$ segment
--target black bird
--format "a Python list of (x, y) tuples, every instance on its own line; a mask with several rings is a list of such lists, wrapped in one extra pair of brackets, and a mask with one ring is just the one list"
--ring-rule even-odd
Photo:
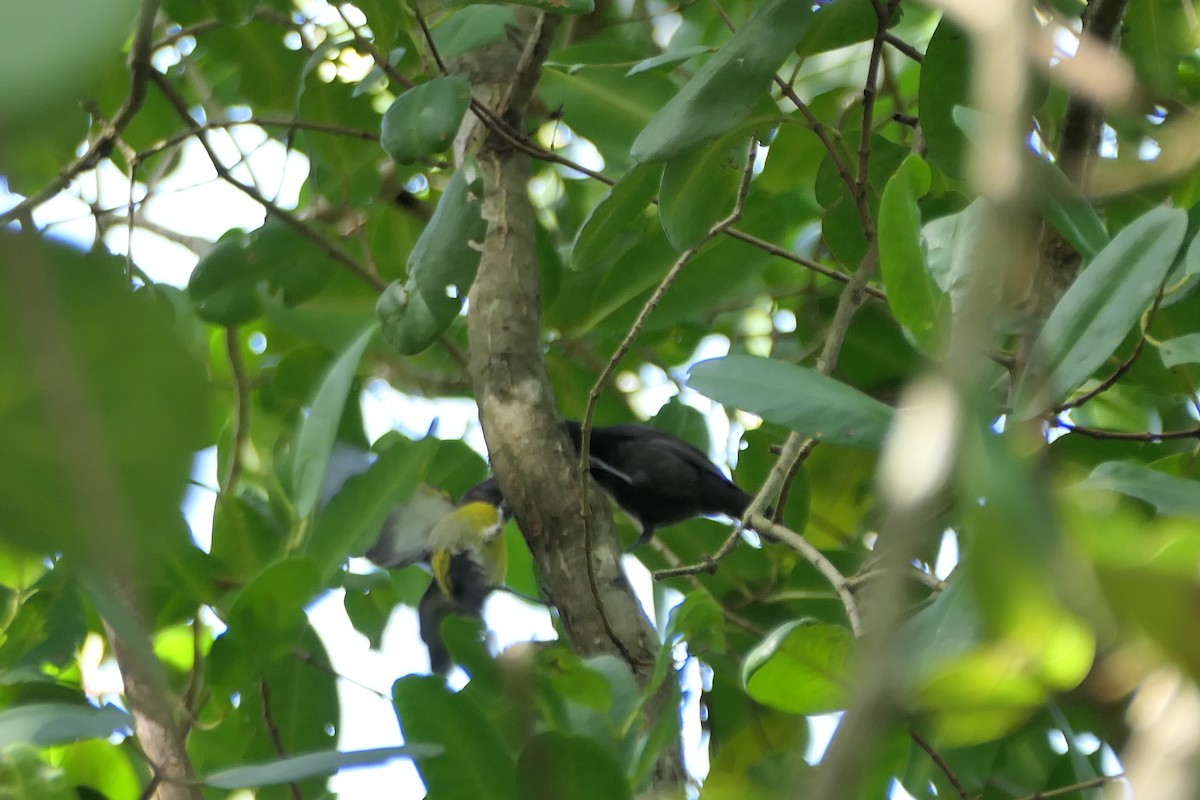
[[(743, 516), (752, 498), (729, 480), (704, 453), (681, 438), (642, 425), (628, 423), (591, 428), (589, 457), (591, 474), (620, 507), (638, 522), (642, 531), (632, 547), (639, 547), (651, 538), (656, 528), (673, 524), (698, 516), (722, 514), (738, 520)], [(581, 446), (581, 423), (567, 419), (565, 424), (576, 449)]]

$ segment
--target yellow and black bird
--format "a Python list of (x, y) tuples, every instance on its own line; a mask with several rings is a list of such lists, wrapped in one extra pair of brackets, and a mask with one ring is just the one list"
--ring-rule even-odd
[[(728, 479), (703, 452), (679, 437), (640, 424), (627, 423), (592, 427), (589, 446), (589, 466), (591, 474), (620, 507), (639, 524), (641, 531), (632, 548), (639, 547), (651, 538), (656, 529), (699, 516), (724, 515), (738, 520), (743, 516), (752, 498)], [(568, 419), (564, 424), (577, 450), (581, 444), (581, 423)]]
[(422, 485), (411, 498), (392, 513), (378, 540), (366, 556), (380, 567), (397, 568), (420, 562), (429, 563), (433, 578), (417, 606), (421, 637), (428, 648), (432, 670), (445, 675), (450, 670), (451, 660), (441, 636), (441, 623), (450, 614), (480, 618), (486, 598), (503, 583), (507, 569), (507, 550), (502, 531), (505, 516), (503, 500), (494, 478), (488, 478), (467, 491), (456, 506), (439, 493)]

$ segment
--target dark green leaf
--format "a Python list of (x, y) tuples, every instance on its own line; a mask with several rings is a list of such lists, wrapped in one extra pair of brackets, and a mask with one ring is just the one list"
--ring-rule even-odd
[(700, 45), (694, 45), (675, 50), (671, 50), (653, 57), (645, 59), (637, 63), (626, 72), (626, 76), (631, 76), (661, 67), (678, 64), (700, 55), (712, 52), (711, 48)]
[(415, 355), (424, 351), (436, 342), (458, 316), (462, 305), (462, 299), (446, 296), (435, 298), (433, 304), (427, 303), (427, 296), (410, 285), (395, 281), (386, 288), (377, 301), (376, 312), (380, 322), (382, 336), (403, 355)]
[(582, 14), (591, 14), (595, 9), (593, 0), (512, 0), (513, 4), (534, 7), (550, 13), (569, 15)]
[[(652, 71), (627, 77), (623, 67), (584, 66), (578, 69), (563, 68), (548, 64), (537, 87), (538, 94), (545, 106), (558, 111), (571, 129), (593, 142), (604, 156), (606, 169), (620, 172), (628, 167), (632, 143), (657, 109), (662, 108), (675, 93), (676, 87), (667, 77)], [(612, 54), (614, 61), (637, 56), (627, 50)], [(555, 54), (556, 58), (569, 62), (574, 53), (569, 51)]]
[(891, 420), (892, 410), (888, 406), (846, 385), (810, 369), (771, 359), (740, 355), (700, 362), (691, 368), (688, 386), (719, 402), (757, 414), (767, 420), (820, 440), (868, 449), (878, 449)]
[(241, 689), (262, 676), (269, 666), (290, 654), (308, 623), (302, 608), (315, 598), (321, 585), (317, 564), (308, 558), (293, 557), (277, 562), (260, 573), (237, 594), (231, 607), (225, 616), (227, 630), (213, 642), (210, 661), (213, 685), (230, 692)]
[(0, 385), (8, 388), (0, 410), (0, 535), (16, 548), (42, 553), (79, 554), (85, 563), (123, 562), (155, 572), (190, 544), (181, 534), (179, 507), (196, 452), (216, 439), (209, 409), (211, 394), (204, 368), (175, 336), (170, 316), (150, 290), (132, 291), (123, 276), (123, 260), (83, 252), (36, 238), (0, 233)]
[(659, 194), (659, 216), (668, 238), (676, 249), (681, 251), (704, 240), (712, 226), (733, 211), (747, 160), (748, 137), (736, 132), (671, 159), (665, 163)]
[(20, 4), (5, 7), (3, 45), (0, 49), (0, 73), (7, 75), (25, 74), (25, 80), (5, 80), (0, 88), (0, 117), (8, 121), (30, 112), (58, 105), (61, 100), (72, 98), (93, 79), (95, 68), (129, 36), (139, 4), (126, 0), (94, 6), (80, 6), (70, 0), (49, 0), (36, 6)]
[(203, 4), (213, 15), (217, 19), (227, 25), (238, 26), (245, 24), (252, 18), (259, 4), (259, 0), (202, 0)]
[(260, 316), (266, 303), (277, 296), (286, 305), (298, 304), (316, 294), (327, 282), (334, 267), (333, 261), (310, 241), (282, 222), (269, 220), (260, 229), (248, 234), (228, 233), (197, 266), (189, 281), (188, 293), (200, 316), (211, 322), (231, 326), (246, 323)]
[(1047, 220), (1076, 250), (1086, 262), (1091, 260), (1107, 246), (1110, 240), (1107, 232), (1094, 207), (1065, 176), (1058, 167), (1041, 158), (1031, 155), (1029, 160), (1033, 162), (1035, 172), (1041, 177), (1042, 191), (1036, 193), (1040, 208)]
[(547, 732), (534, 737), (523, 749), (517, 763), (517, 781), (519, 796), (531, 800), (619, 800), (634, 796), (614, 754), (592, 739), (555, 732)]
[(423, 157), (447, 150), (463, 119), (471, 98), (471, 85), (465, 77), (457, 76), (436, 78), (406, 91), (396, 99), (384, 114), (381, 125), (381, 144), (388, 155), (401, 164), (413, 163)]
[(393, 688), (394, 704), (406, 742), (437, 745), (444, 749), (443, 755), (432, 757), (416, 756), (416, 762), (429, 792), (439, 797), (486, 800), (514, 800), (518, 797), (515, 762), (495, 726), (464, 693), (451, 693), (439, 677), (407, 676), (396, 681)]
[(653, 199), (660, 180), (661, 168), (656, 165), (637, 165), (623, 176), (591, 211), (578, 232), (571, 251), (571, 267), (576, 270), (584, 270), (597, 265), (610, 263), (613, 257), (622, 253), (638, 240), (645, 227), (643, 211)]
[(810, 28), (796, 49), (803, 56), (814, 55), (872, 39), (877, 27), (876, 7), (871, 0), (838, 0), (819, 5)]
[(633, 144), (631, 154), (638, 162), (657, 161), (676, 157), (704, 142), (714, 139), (730, 131), (746, 118), (767, 91), (771, 77), (805, 34), (814, 16), (812, 4), (787, 0), (768, 0), (758, 6), (754, 14), (721, 49), (701, 69), (694, 78), (654, 115)]
[(920, 239), (921, 217), (917, 202), (929, 189), (929, 169), (919, 157), (914, 155), (909, 157), (884, 189), (878, 220), (880, 242), (884, 243), (879, 252), (881, 273), (887, 293), (888, 304), (898, 320), (927, 354), (938, 356), (947, 339), (949, 320), (949, 300), (938, 287), (926, 265)]

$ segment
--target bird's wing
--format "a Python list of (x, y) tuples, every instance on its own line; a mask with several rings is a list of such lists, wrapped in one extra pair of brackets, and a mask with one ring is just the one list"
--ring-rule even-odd
[(409, 499), (395, 508), (386, 521), (375, 544), (365, 554), (370, 561), (384, 568), (399, 568), (427, 559), (430, 533), (438, 523), (454, 511), (454, 505), (444, 494), (426, 485), (419, 485)]

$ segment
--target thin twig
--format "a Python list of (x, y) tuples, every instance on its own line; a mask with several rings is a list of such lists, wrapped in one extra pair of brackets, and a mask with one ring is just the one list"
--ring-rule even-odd
[(910, 728), (909, 733), (911, 738), (930, 758), (943, 773), (958, 793), (961, 800), (970, 800), (970, 796), (965, 788), (941, 754), (914, 728)]
[[(260, 684), (261, 705), (264, 722), (277, 755), (281, 758), (287, 758), (289, 754), (284, 746), (279, 728), (274, 718), (270, 699), (271, 695), (269, 681), (263, 680)], [(303, 800), (303, 795), (298, 784), (290, 780), (287, 785), (294, 800)]]
[(267, 198), (253, 188), (235, 179), (213, 149), (202, 127), (192, 117), (183, 98), (165, 76), (154, 71), (152, 78), (183, 121), (196, 134), (195, 138), (201, 144), (219, 177), (263, 206), (276, 218), (314, 243), (325, 254), (342, 265), (355, 275), (377, 291), (382, 292), (386, 285), (379, 277), (369, 272), (352, 257), (331, 241), (294, 215)]
[(390, 80), (408, 89), (414, 88), (415, 83), (394, 68), (389, 61), (359, 29), (347, 17), (339, 3), (335, 2), (331, 4), (344, 21), (352, 35), (356, 44), (366, 52)]
[(1129, 441), (1136, 442), (1155, 442), (1195, 438), (1200, 439), (1200, 426), (1191, 429), (1160, 432), (1123, 432), (1111, 431), (1068, 423), (1060, 419), (1050, 421), (1056, 427), (1091, 438), (1099, 440)]
[(887, 43), (912, 60), (919, 64), (923, 62), (924, 55), (914, 47), (893, 34), (886, 33), (884, 39)]
[(366, 141), (378, 141), (379, 132), (322, 123), (308, 122), (301, 120), (287, 120), (252, 117), (246, 120), (224, 120), (207, 122), (201, 126), (198, 122), (195, 127), (157, 142), (149, 147), (137, 152), (136, 156), (143, 161), (168, 149), (196, 136), (198, 131), (207, 131), (227, 129), (243, 126), (255, 126), (263, 128), (284, 128), (290, 130), (304, 130), (348, 137)]
[(1096, 788), (1102, 787), (1112, 782), (1125, 779), (1124, 772), (1109, 776), (1101, 776), (1071, 785), (1049, 790), (1040, 791), (1017, 798), (1014, 800), (1051, 800), (1052, 798)]
[(867, 75), (863, 88), (862, 128), (860, 132), (858, 173), (854, 191), (854, 201), (859, 209), (865, 237), (869, 241), (873, 241), (875, 234), (874, 222), (870, 214), (867, 195), (873, 119), (879, 71), (883, 55), (883, 48), (887, 22), (900, 0), (891, 0), (885, 7), (882, 0), (872, 0), (877, 16), (877, 23), (870, 56)]
[(750, 519), (750, 527), (761, 534), (773, 536), (799, 553), (822, 574), (838, 596), (845, 610), (851, 630), (856, 637), (862, 635), (862, 623), (855, 598), (846, 579), (834, 565), (814, 546), (799, 534), (780, 524), (775, 523), (763, 515), (757, 514)]

